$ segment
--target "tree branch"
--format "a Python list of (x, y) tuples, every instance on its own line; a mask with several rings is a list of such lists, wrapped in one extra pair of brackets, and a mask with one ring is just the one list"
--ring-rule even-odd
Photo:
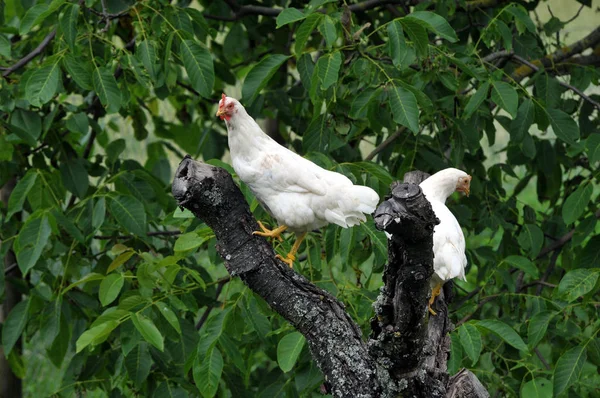
[(305, 336), (314, 359), (324, 374), (334, 396), (341, 397), (377, 397), (380, 390), (374, 361), (369, 355), (359, 328), (345, 311), (343, 304), (326, 291), (316, 286), (275, 258), (275, 254), (270, 244), (264, 238), (251, 234), (259, 228), (241, 192), (229, 174), (223, 169), (194, 161), (186, 156), (177, 169), (171, 190), (180, 205), (190, 210), (212, 228), (217, 238), (217, 249), (225, 261), (225, 265), (231, 276), (239, 276), (242, 281)]
[(406, 129), (405, 127), (402, 127), (392, 134), (380, 144), (370, 153), (365, 157), (364, 161), (369, 161), (373, 159), (378, 153), (382, 151), (389, 145), (394, 142), (397, 138), (401, 136), (402, 134)]
[[(599, 110), (600, 110), (600, 104), (589, 97), (584, 92), (573, 86), (560, 80), (557, 80), (561, 86), (566, 88), (578, 94), (581, 98), (585, 100), (591, 104)], [(516, 60), (520, 63), (527, 66), (536, 72), (540, 70), (540, 68), (529, 61), (520, 56), (516, 54), (512, 54), (512, 58)]]
[[(530, 61), (534, 66), (548, 68), (580, 53), (589, 48), (595, 47), (600, 41), (600, 27), (598, 27), (585, 37), (569, 46), (566, 46), (547, 56), (541, 59)], [(513, 80), (519, 81), (529, 76), (536, 71), (528, 65), (524, 65), (514, 70), (511, 76)]]
[[(281, 8), (274, 8), (255, 5), (246, 5), (239, 7), (234, 1), (227, 1), (228, 5), (232, 8), (233, 16), (222, 16), (218, 15), (204, 14), (205, 19), (209, 19), (229, 22), (233, 22), (249, 15), (258, 15), (272, 17), (276, 17), (284, 10)], [(396, 4), (401, 5), (403, 1), (397, 0), (365, 0), (367, 1), (349, 5), (348, 8), (351, 12), (362, 12), (390, 4)], [(324, 8), (317, 11), (318, 12), (325, 12)]]
[(57, 31), (55, 29), (47, 35), (39, 45), (33, 50), (13, 65), (4, 70), (2, 76), (6, 78), (12, 73), (16, 71), (26, 65), (32, 60), (43, 52), (45, 48), (49, 45), (56, 35)]

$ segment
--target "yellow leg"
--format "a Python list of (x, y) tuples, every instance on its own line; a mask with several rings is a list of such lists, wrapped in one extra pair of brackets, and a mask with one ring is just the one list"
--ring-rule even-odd
[(296, 240), (290, 251), (286, 256), (285, 258), (277, 253), (276, 257), (286, 263), (291, 268), (293, 268), (293, 263), (296, 258), (295, 255), (299, 249), (299, 248), (307, 233), (305, 232), (297, 236)]
[(437, 313), (431, 307), (434, 302), (436, 297), (441, 293), (441, 290), (442, 284), (437, 284), (432, 290), (431, 299), (430, 297), (429, 304), (429, 312), (433, 315), (437, 315)]
[(281, 241), (283, 240), (281, 236), (281, 235), (288, 227), (284, 225), (280, 226), (273, 230), (270, 230), (265, 227), (260, 221), (258, 221), (259, 227), (260, 227), (262, 231), (254, 231), (253, 234), (265, 237), (269, 237), (278, 239)]

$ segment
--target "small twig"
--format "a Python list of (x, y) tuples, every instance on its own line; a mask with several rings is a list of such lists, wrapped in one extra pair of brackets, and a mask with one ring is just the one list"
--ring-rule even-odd
[(406, 129), (405, 127), (401, 127), (401, 128), (391, 135), (374, 149), (374, 150), (365, 157), (364, 161), (369, 161), (373, 159), (378, 153), (382, 151), (399, 137), (401, 136)]
[(4, 271), (4, 274), (7, 275), (13, 270), (18, 267), (18, 264), (16, 262), (6, 267)]
[(3, 77), (7, 77), (12, 73), (26, 65), (32, 60), (43, 52), (43, 51), (50, 43), (56, 35), (57, 31), (55, 29), (47, 35), (39, 45), (33, 50), (14, 64), (13, 66), (7, 68), (2, 74)]
[(457, 327), (467, 322), (488, 302), (496, 298), (502, 294), (496, 294), (484, 298), (479, 302), (475, 310), (471, 313), (467, 315), (460, 320), (456, 323), (456, 327)]
[[(575, 233), (575, 229), (573, 229), (564, 235), (548, 246), (542, 249), (538, 255), (536, 256), (536, 260), (541, 258), (551, 252), (560, 248), (570, 241)], [(595, 216), (596, 218), (600, 218), (600, 209), (596, 211)]]
[[(591, 104), (599, 110), (600, 110), (600, 104), (592, 99), (580, 90), (577, 88), (560, 80), (557, 79), (560, 85), (568, 89), (569, 89), (577, 94), (582, 98)], [(534, 64), (520, 56), (516, 54), (512, 54), (512, 58), (518, 61), (518, 62), (527, 66), (536, 72), (540, 70), (540, 68)]]
[(499, 59), (509, 58), (513, 56), (514, 54), (512, 51), (502, 50), (492, 53), (491, 53), (482, 58), (482, 61), (487, 63), (491, 63)]
[(575, 20), (579, 16), (581, 12), (584, 7), (584, 4), (581, 4), (581, 5), (577, 12), (573, 17), (568, 20), (564, 22), (565, 25)]
[[(95, 234), (94, 239), (102, 240), (121, 239), (129, 239), (135, 237), (132, 235), (96, 235)], [(177, 236), (181, 234), (181, 232), (179, 231), (154, 231), (153, 232), (149, 232), (145, 235), (152, 237), (153, 236)]]
[(541, 285), (545, 287), (557, 288), (556, 287), (557, 285), (540, 280), (536, 281), (534, 281), (530, 283), (524, 285), (516, 292), (520, 292), (525, 290), (530, 287)]
[(540, 296), (542, 292), (544, 287), (546, 286), (545, 284), (547, 280), (554, 270), (556, 265), (556, 262), (559, 256), (560, 252), (560, 248), (553, 252), (553, 253), (550, 261), (548, 266), (545, 271), (544, 274), (540, 280), (543, 283), (539, 283), (537, 288), (536, 291), (536, 296)]
[[(201, 328), (208, 318), (208, 317), (215, 306), (213, 304), (209, 304), (201, 317), (196, 325), (196, 330), (202, 329)], [(231, 281), (231, 277), (227, 277), (218, 281), (218, 283), (215, 292), (215, 301), (218, 300), (220, 294), (225, 284)]]
[(545, 358), (541, 353), (538, 348), (535, 348), (534, 351), (546, 369), (547, 370), (551, 370), (551, 367)]
[[(230, 0), (225, 2), (232, 8), (233, 16), (225, 16), (205, 14), (203, 18), (221, 21), (232, 22), (236, 21), (248, 15), (258, 15), (270, 17), (277, 17), (283, 9), (254, 5), (246, 5), (239, 7), (235, 1)], [(390, 4), (397, 4), (399, 0), (367, 0), (363, 2), (349, 5), (348, 8), (351, 12), (361, 12)], [(316, 12), (325, 12), (325, 9), (320, 9)]]

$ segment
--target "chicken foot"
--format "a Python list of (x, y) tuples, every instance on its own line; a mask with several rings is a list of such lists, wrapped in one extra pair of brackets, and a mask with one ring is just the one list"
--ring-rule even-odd
[(298, 234), (295, 242), (290, 251), (286, 256), (285, 258), (277, 253), (276, 257), (285, 263), (291, 268), (293, 268), (293, 262), (294, 262), (296, 258), (295, 256), (299, 248), (307, 233), (308, 232), (303, 232), (305, 233)]
[(265, 237), (276, 238), (274, 239), (279, 239), (279, 241), (283, 241), (283, 239), (280, 235), (288, 228), (286, 225), (282, 225), (272, 230), (270, 230), (263, 225), (262, 222), (258, 221), (258, 224), (262, 231), (255, 231), (254, 230), (253, 235), (257, 235)]

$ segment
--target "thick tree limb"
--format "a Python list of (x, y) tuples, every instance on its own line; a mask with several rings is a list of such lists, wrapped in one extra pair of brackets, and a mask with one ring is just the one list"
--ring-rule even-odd
[(241, 192), (224, 169), (197, 162), (186, 156), (177, 170), (172, 188), (173, 194), (182, 206), (190, 210), (212, 228), (217, 238), (217, 249), (225, 261), (225, 265), (231, 276), (239, 276), (242, 281), (305, 336), (314, 359), (330, 384), (333, 395), (339, 397), (379, 397), (379, 387), (374, 360), (370, 357), (358, 327), (345, 311), (343, 304), (327, 292), (317, 287), (283, 263), (275, 259), (275, 254), (270, 244), (264, 238), (251, 234), (259, 228)]
[(57, 31), (55, 29), (47, 35), (37, 47), (13, 65), (4, 70), (2, 76), (6, 78), (7, 77), (14, 72), (26, 65), (32, 60), (43, 52), (45, 48), (49, 45), (56, 35)]

